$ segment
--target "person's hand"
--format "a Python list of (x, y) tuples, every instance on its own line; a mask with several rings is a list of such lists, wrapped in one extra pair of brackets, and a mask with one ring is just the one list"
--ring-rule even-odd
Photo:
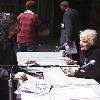
[(26, 74), (23, 72), (19, 72), (16, 74), (15, 75), (14, 79), (17, 80), (26, 80), (27, 78)]
[(67, 74), (72, 74), (76, 71), (72, 68), (74, 67), (66, 67), (65, 69), (64, 67), (64, 72)]
[[(73, 76), (75, 72), (76, 68), (74, 67), (66, 67), (65, 69), (64, 67), (64, 72), (68, 75), (72, 75)], [(68, 65), (73, 65), (77, 63), (78, 62), (71, 59), (72, 58), (67, 57), (65, 60), (65, 61), (67, 64)]]
[(66, 75), (70, 77), (74, 77), (75, 71), (73, 68), (74, 67), (65, 67), (67, 68), (63, 68), (65, 69), (63, 70), (65, 74), (66, 72)]
[(68, 57), (65, 59), (65, 62), (68, 64), (75, 64), (75, 61)]

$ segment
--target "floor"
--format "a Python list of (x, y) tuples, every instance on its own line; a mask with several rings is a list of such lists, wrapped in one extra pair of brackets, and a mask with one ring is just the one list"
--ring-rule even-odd
[(45, 36), (44, 37), (40, 37), (39, 40), (39, 42), (37, 52), (40, 52), (38, 51), (43, 52), (51, 52), (55, 51), (57, 45), (58, 47), (59, 43), (59, 39), (57, 38)]

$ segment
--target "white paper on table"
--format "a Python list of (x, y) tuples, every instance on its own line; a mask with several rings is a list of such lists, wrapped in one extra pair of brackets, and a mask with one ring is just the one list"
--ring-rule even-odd
[(29, 93), (33, 93), (33, 95), (39, 95), (48, 94), (50, 92), (51, 86), (48, 82), (41, 79), (39, 79), (29, 75), (27, 75), (28, 80), (24, 81), (25, 82), (21, 81), (20, 80), (20, 84), (18, 88), (15, 92), (17, 94)]
[(60, 88), (62, 87), (58, 88), (53, 88), (50, 93), (49, 96), (51, 96), (51, 99), (49, 100), (70, 100), (70, 99), (66, 94), (66, 87)]
[(26, 93), (28, 94), (22, 94), (21, 96), (21, 100), (50, 100), (48, 95), (46, 96), (47, 95), (39, 96), (35, 96), (32, 94)]
[(65, 87), (69, 85), (70, 83), (68, 81), (68, 76), (66, 76), (66, 75), (62, 70), (60, 67), (51, 67), (53, 68), (49, 68), (51, 69), (47, 71), (49, 72), (44, 73), (44, 80), (48, 81), (48, 82), (54, 86), (65, 86)]
[(71, 85), (76, 86), (86, 86), (95, 85), (99, 85), (99, 83), (93, 79), (89, 79), (79, 78), (73, 77), (69, 77), (68, 80), (71, 84)]
[(65, 46), (65, 49), (67, 54), (72, 54), (77, 53), (77, 49), (74, 41), (73, 43), (70, 47), (69, 45)]
[(31, 94), (29, 93), (21, 94), (21, 100), (70, 100), (65, 93), (66, 88), (53, 88), (49, 94), (45, 95), (39, 95), (41, 96)]
[(75, 100), (85, 99), (94, 98), (98, 98), (99, 96), (90, 88), (85, 88), (87, 87), (83, 88), (74, 88), (66, 89), (66, 92), (70, 99)]

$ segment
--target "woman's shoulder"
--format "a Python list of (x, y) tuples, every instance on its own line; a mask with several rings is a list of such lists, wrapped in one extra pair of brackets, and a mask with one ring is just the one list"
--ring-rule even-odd
[(93, 54), (96, 56), (99, 56), (100, 58), (100, 48), (99, 47), (95, 47), (93, 50)]
[(94, 50), (96, 52), (100, 52), (100, 47), (95, 47)]

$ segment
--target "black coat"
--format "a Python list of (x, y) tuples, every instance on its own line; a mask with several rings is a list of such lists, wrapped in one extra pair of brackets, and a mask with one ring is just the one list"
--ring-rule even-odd
[[(10, 24), (11, 26), (13, 22), (14, 24), (14, 21), (13, 16), (7, 13), (8, 14), (4, 13), (0, 13), (0, 100), (2, 99), (4, 100), (8, 100), (9, 98), (8, 99), (9, 94), (8, 96), (9, 92), (8, 87), (9, 87), (8, 85), (9, 71), (12, 66), (13, 65), (17, 65), (17, 61), (16, 54), (14, 50), (12, 38), (9, 38), (9, 30)], [(9, 68), (5, 67), (4, 65), (11, 65), (11, 66), (9, 66)], [(17, 69), (13, 69), (15, 70), (12, 72), (17, 73)], [(15, 84), (17, 83), (15, 82), (14, 82)]]
[[(3, 99), (4, 100), (8, 100), (9, 94), (9, 90), (8, 81), (9, 75), (10, 71), (9, 73), (11, 67), (13, 66), (11, 65), (17, 65), (17, 60), (15, 52), (12, 46), (12, 43), (10, 39), (7, 39), (1, 42), (0, 43), (0, 100)], [(15, 90), (17, 85), (16, 86), (17, 82), (13, 81), (13, 92), (14, 93)], [(13, 73), (17, 73), (18, 71), (17, 67), (16, 69), (13, 69)], [(9, 67), (5, 66), (3, 65), (9, 65)], [(13, 93), (14, 98), (15, 98), (15, 96)], [(2, 68), (1, 66), (2, 64)], [(14, 100), (16, 99), (12, 99)]]
[(100, 83), (100, 49), (96, 47), (91, 47), (89, 50), (84, 52), (85, 57), (86, 57), (87, 62), (88, 64), (91, 60), (95, 60), (95, 65), (90, 65), (84, 68), (84, 71), (86, 72), (81, 71), (81, 68), (76, 72), (74, 76), (76, 77), (83, 78), (89, 78), (87, 79), (91, 78), (89, 79), (94, 79)]
[(60, 45), (63, 45), (64, 43), (68, 43), (68, 42), (77, 40), (78, 39), (78, 35), (80, 30), (80, 22), (79, 13), (75, 10), (71, 8), (67, 8), (69, 9), (63, 14), (63, 19), (62, 24), (65, 26), (61, 28), (61, 32)]

